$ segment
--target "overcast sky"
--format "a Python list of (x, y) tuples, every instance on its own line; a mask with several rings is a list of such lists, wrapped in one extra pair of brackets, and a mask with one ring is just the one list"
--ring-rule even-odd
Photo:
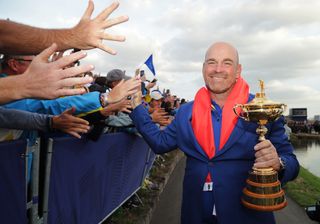
[[(120, 6), (111, 16), (129, 15), (130, 21), (107, 30), (111, 33), (125, 35), (127, 39), (125, 43), (113, 42), (105, 43), (119, 52), (115, 57), (98, 50), (91, 50), (85, 62), (92, 63), (96, 66), (95, 73), (105, 74), (113, 68), (120, 68), (126, 70), (129, 75), (153, 53), (154, 57), (154, 63), (160, 88), (170, 88), (171, 92), (182, 98), (192, 100), (195, 93), (203, 84), (201, 70), (205, 51), (214, 41), (226, 41), (231, 43), (238, 49), (243, 70), (242, 75), (248, 82), (253, 93), (258, 90), (258, 79), (265, 80), (267, 97), (274, 101), (285, 103), (290, 107), (307, 107), (310, 118), (320, 113), (320, 47), (320, 0), (303, 0), (213, 0), (120, 0)], [(0, 1), (0, 17), (27, 24), (47, 28), (74, 27), (87, 7), (87, 1), (73, 0), (57, 0), (53, 1), (39, 0), (12, 0), (8, 1)], [(96, 0), (94, 15), (98, 14), (113, 1)], [(145, 68), (148, 78), (152, 79), (151, 72), (146, 68)]]

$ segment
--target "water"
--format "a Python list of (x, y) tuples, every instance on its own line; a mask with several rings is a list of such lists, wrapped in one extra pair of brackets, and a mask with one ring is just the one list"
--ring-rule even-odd
[(293, 144), (295, 149), (295, 153), (297, 157), (300, 164), (301, 165), (315, 175), (319, 177), (320, 177), (320, 140), (299, 140)]

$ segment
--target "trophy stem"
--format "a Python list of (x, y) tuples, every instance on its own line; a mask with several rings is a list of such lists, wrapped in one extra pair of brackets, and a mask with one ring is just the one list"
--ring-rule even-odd
[(259, 136), (259, 139), (258, 139), (260, 142), (266, 140), (265, 136), (268, 130), (265, 125), (268, 122), (264, 120), (260, 120), (259, 122), (259, 126), (256, 130), (256, 132)]

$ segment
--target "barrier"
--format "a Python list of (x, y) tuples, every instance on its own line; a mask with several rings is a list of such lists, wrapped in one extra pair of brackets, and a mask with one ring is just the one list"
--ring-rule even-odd
[(1, 223), (20, 224), (27, 223), (26, 208), (26, 175), (25, 171), (26, 169), (25, 156), (27, 145), (26, 141), (18, 140), (20, 141), (13, 141), (0, 143), (0, 156), (1, 160), (0, 165), (0, 217)]
[(49, 209), (44, 209), (44, 223), (98, 223), (107, 217), (125, 201), (131, 195), (140, 188), (142, 180), (143, 180), (149, 153), (149, 148), (143, 139), (136, 136), (123, 133), (116, 133), (104, 135), (96, 142), (90, 141), (84, 139), (80, 140), (67, 137), (50, 139), (49, 153), (52, 158), (50, 169), (50, 180), (46, 180), (47, 185), (48, 199), (45, 204), (47, 203)]
[[(44, 158), (39, 156), (39, 139), (34, 146), (27, 147), (27, 141), (13, 141), (0, 143), (0, 217), (1, 223), (19, 224), (58, 223), (100, 223), (108, 217), (139, 189), (145, 177), (152, 166), (155, 156), (149, 147), (141, 137), (124, 133), (103, 134), (97, 143), (86, 139), (78, 139), (70, 137), (57, 137), (44, 140), (49, 142), (47, 147), (41, 149), (41, 153), (46, 153), (45, 170), (45, 179), (39, 179), (39, 161)], [(26, 157), (27, 153), (32, 153), (32, 176), (29, 191), (27, 187), (27, 161)], [(40, 206), (41, 218), (38, 213), (39, 188), (45, 192), (40, 199), (44, 201)], [(30, 200), (27, 204), (27, 192), (29, 193)], [(27, 219), (27, 208), (30, 212)]]

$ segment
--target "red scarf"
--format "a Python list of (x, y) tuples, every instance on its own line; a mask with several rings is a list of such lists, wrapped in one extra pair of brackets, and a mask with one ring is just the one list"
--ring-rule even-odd
[[(209, 158), (210, 159), (214, 157), (216, 151), (215, 146), (214, 137), (214, 133), (212, 125), (211, 106), (211, 101), (210, 94), (207, 88), (203, 87), (196, 94), (193, 106), (192, 115), (192, 119), (191, 123), (192, 125), (193, 131), (198, 142)], [(222, 126), (221, 130), (219, 150), (222, 149), (225, 144), (230, 136), (237, 122), (238, 118), (233, 111), (233, 108), (237, 103), (244, 104), (247, 102), (249, 94), (249, 87), (245, 80), (241, 76), (237, 81), (227, 99), (224, 105), (222, 112)]]

